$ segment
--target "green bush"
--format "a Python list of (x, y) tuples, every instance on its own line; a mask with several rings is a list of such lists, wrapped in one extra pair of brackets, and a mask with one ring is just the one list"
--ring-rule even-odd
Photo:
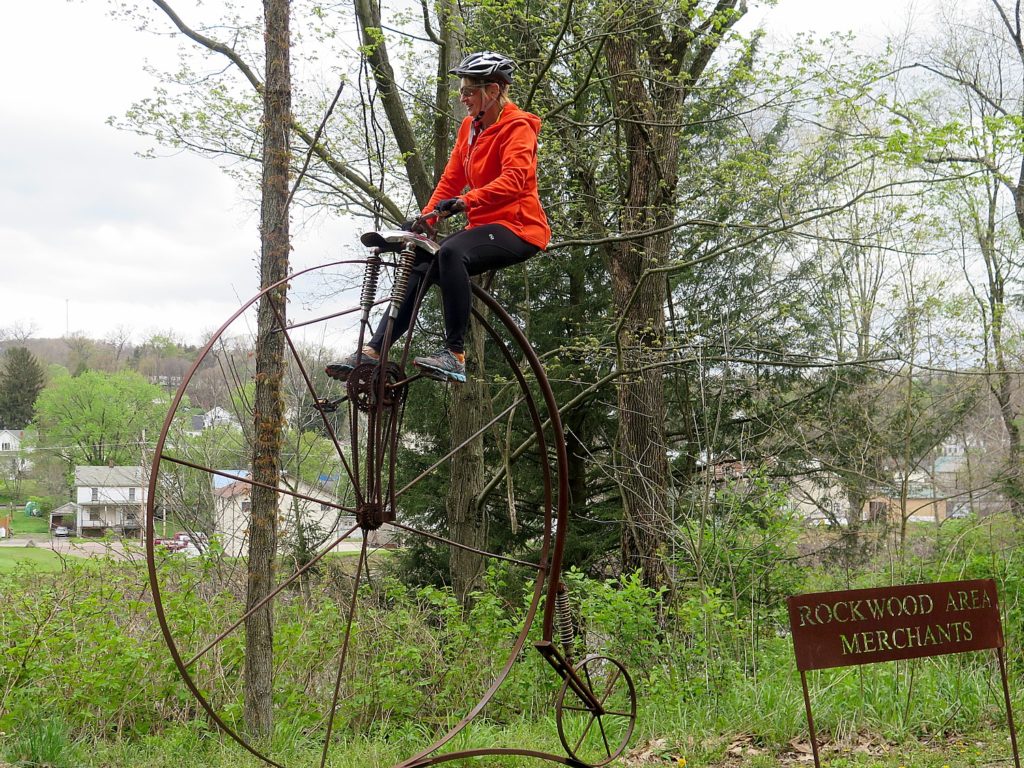
[[(613, 656), (626, 664), (637, 684), (641, 705), (640, 737), (703, 739), (741, 731), (760, 744), (780, 746), (806, 735), (802, 697), (784, 612), (784, 594), (851, 585), (847, 574), (823, 557), (812, 567), (799, 567), (794, 543), (801, 534), (829, 541), (827, 533), (802, 534), (794, 521), (760, 514), (771, 495), (727, 499), (720, 520), (705, 520), (700, 552), (705, 571), (699, 573), (683, 545), (671, 559), (677, 577), (672, 590), (650, 588), (636, 573), (599, 581), (575, 570), (564, 574), (578, 631), (574, 659), (591, 652)], [(143, 565), (110, 559), (69, 560), (54, 574), (21, 565), (0, 577), (0, 728), (4, 760), (61, 766), (89, 757), (85, 744), (145, 748), (154, 743), (189, 742), (199, 751), (220, 749), (218, 738), (172, 664), (154, 613)], [(408, 584), (382, 566), (360, 589), (344, 680), (339, 693), (334, 738), (366, 752), (403, 758), (464, 715), (507, 662), (533, 599), (534, 585), (514, 566), (491, 567), (467, 611), (446, 588)], [(818, 672), (808, 676), (820, 730), (834, 740), (866, 732), (892, 741), (987, 730), (1003, 721), (997, 671), (988, 653)], [(274, 603), (276, 749), (285, 754), (313, 754), (334, 689), (354, 565), (348, 557), (329, 561), (302, 589), (286, 590)], [(1014, 692), (1020, 691), (1023, 565), (1015, 553), (1017, 534), (1009, 521), (968, 521), (914, 529), (914, 552), (896, 560), (881, 546), (852, 586), (877, 586), (898, 581), (995, 577), (1005, 613)], [(186, 659), (228, 627), (243, 609), (245, 574), (236, 561), (222, 557), (188, 559), (171, 556), (158, 562), (162, 597), (173, 636)], [(542, 741), (553, 737), (552, 703), (561, 681), (531, 646), (540, 636), (539, 614), (499, 693), (474, 725), (475, 739), (525, 732)], [(192, 674), (214, 708), (231, 727), (242, 728), (244, 635), (240, 629), (192, 666)], [(680, 537), (696, 545), (698, 529), (691, 525)]]

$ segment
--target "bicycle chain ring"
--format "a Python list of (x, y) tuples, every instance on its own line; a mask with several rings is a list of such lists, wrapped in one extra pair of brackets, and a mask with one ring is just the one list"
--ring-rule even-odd
[[(362, 363), (353, 368), (346, 379), (346, 388), (349, 399), (362, 412), (366, 413), (379, 407), (387, 409), (400, 404), (405, 398), (408, 391), (407, 377), (402, 367), (397, 363), (389, 361), (384, 369), (379, 363)], [(381, 392), (380, 377), (382, 371), (386, 371), (382, 397), (378, 404), (378, 398)]]

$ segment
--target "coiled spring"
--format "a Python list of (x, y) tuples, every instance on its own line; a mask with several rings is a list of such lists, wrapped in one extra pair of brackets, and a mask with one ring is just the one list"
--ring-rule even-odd
[(564, 584), (560, 584), (555, 598), (556, 620), (559, 641), (567, 653), (572, 646), (575, 634), (568, 592)]
[(375, 249), (367, 259), (364, 275), (360, 299), (360, 307), (365, 311), (369, 311), (375, 302), (378, 286), (382, 260), (379, 254)]
[(396, 311), (405, 296), (409, 281), (410, 274), (415, 262), (415, 251), (414, 247), (410, 245), (405, 248), (401, 253), (400, 259), (394, 282), (391, 301), (393, 310)]

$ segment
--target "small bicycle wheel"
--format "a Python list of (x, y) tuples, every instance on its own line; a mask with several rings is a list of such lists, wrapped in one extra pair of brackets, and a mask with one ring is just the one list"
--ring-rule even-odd
[(556, 701), (556, 720), (559, 737), (566, 752), (572, 759), (589, 766), (603, 766), (615, 759), (624, 751), (632, 735), (637, 715), (637, 702), (634, 684), (623, 664), (606, 656), (592, 655), (585, 658), (575, 669), (577, 679), (585, 685), (585, 690), (578, 690), (571, 679), (567, 678), (560, 689)]
[[(281, 478), (276, 488), (255, 482), (252, 471), (257, 305), (280, 286), (269, 287), (242, 306), (211, 338), (183, 379), (156, 446), (150, 479), (147, 524), (147, 558), (155, 607), (171, 655), (190, 691), (212, 720), (243, 747), (270, 765), (283, 765), (274, 748), (252, 738), (245, 717), (246, 619), (263, 610), (272, 613), (272, 688), (262, 693), (272, 702), (273, 727), (314, 745), (321, 767), (334, 747), (363, 738), (386, 742), (393, 751), (379, 761), (425, 764), (487, 705), (500, 709), (498, 688), (513, 671), (549, 582), (555, 542), (554, 508), (564, 508), (565, 464), (553, 398), (539, 362), (510, 315), (478, 288), (475, 315), (485, 353), (472, 363), (463, 394), (419, 376), (409, 361), (414, 351), (430, 349), (418, 332), (379, 364), (360, 364), (341, 382), (324, 374), (326, 364), (364, 343), (385, 302), (377, 301), (372, 311), (357, 300), (365, 259), (306, 269), (283, 280), (288, 304), (274, 308), (286, 358), (283, 380)], [(257, 492), (272, 492), (277, 511), (276, 583), (258, 605), (248, 598), (250, 562), (248, 533)], [(172, 549), (185, 538), (203, 553), (190, 560)], [(491, 601), (475, 609), (471, 591), (487, 591)], [(452, 410), (474, 397), (473, 415)], [(417, 725), (389, 734), (399, 720)], [(396, 267), (385, 256), (384, 274)]]

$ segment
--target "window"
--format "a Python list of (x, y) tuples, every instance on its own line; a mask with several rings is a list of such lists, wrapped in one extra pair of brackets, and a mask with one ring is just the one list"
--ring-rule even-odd
[(241, 501), (241, 509), (242, 513), (249, 513), (251, 509), (251, 501)]
[(87, 514), (89, 514), (89, 521), (101, 521), (102, 519), (100, 512), (96, 511), (91, 511)]
[(0, 450), (7, 451), (8, 451), (12, 450), (11, 445), (10, 443), (6, 442), (1, 444), (0, 446)]
[(128, 500), (133, 502), (136, 501), (136, 488), (130, 486), (128, 494)]
[(98, 488), (91, 488), (91, 501), (96, 503), (99, 499), (99, 493)]

